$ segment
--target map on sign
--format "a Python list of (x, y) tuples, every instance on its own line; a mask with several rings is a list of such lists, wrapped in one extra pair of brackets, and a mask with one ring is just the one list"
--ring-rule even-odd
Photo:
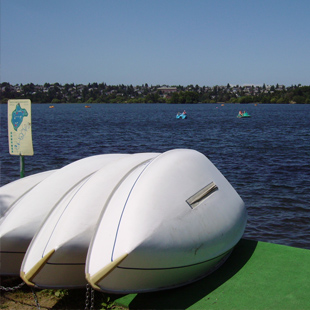
[(26, 109), (21, 108), (20, 104), (18, 103), (16, 106), (15, 110), (12, 113), (12, 117), (11, 121), (14, 129), (16, 132), (22, 123), (24, 118), (24, 117), (28, 116), (28, 113)]
[(30, 156), (34, 154), (33, 150), (32, 139), (31, 116), (31, 101), (28, 99), (22, 99), (18, 100), (8, 100), (8, 127), (9, 147), (9, 151), (11, 155), (28, 155)]

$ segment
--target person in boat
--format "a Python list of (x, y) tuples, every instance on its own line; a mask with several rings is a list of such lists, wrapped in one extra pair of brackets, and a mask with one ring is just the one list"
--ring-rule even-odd
[(186, 115), (186, 111), (184, 109), (183, 114)]
[(240, 117), (241, 116), (243, 115), (243, 114), (241, 110), (239, 112)]

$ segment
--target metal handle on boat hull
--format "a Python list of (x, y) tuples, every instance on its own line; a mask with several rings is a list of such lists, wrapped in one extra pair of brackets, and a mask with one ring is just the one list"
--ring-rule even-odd
[(194, 208), (204, 200), (212, 193), (219, 188), (217, 186), (214, 182), (212, 182), (206, 186), (199, 191), (188, 199), (185, 201), (191, 206), (189, 207)]

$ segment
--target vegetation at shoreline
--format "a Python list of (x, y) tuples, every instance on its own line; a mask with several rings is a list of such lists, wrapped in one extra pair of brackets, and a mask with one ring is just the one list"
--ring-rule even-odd
[(69, 310), (90, 309), (93, 304), (93, 309), (108, 310), (106, 309), (117, 310), (123, 310), (124, 308), (116, 304), (115, 301), (120, 295), (110, 295), (97, 291), (93, 291), (93, 294), (85, 289), (42, 289), (32, 288), (26, 285), (21, 286), (21, 281), (20, 277), (0, 276), (0, 309), (22, 310), (25, 309), (58, 309)]
[(140, 86), (124, 85), (108, 85), (104, 83), (94, 83), (86, 85), (73, 83), (62, 85), (58, 83), (51, 84), (46, 82), (44, 85), (34, 85), (33, 83), (12, 85), (4, 81), (1, 85), (1, 103), (7, 103), (8, 99), (29, 99), (34, 103), (130, 103), (293, 103), (310, 104), (310, 86), (293, 85), (289, 87), (282, 85), (272, 85), (254, 86), (256, 85), (232, 86), (229, 84), (222, 86), (217, 85), (212, 87), (195, 85), (181, 86), (150, 86), (144, 83)]

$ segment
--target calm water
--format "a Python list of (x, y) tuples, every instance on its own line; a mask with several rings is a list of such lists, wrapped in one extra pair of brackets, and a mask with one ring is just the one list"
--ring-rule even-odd
[[(310, 105), (242, 105), (224, 104), (226, 106), (205, 104), (190, 105), (138, 104), (93, 104), (90, 109), (85, 109), (84, 105), (70, 104), (55, 105), (55, 109), (50, 109), (48, 104), (32, 104), (32, 117), (33, 139), (35, 156), (25, 158), (26, 175), (61, 167), (81, 158), (93, 155), (110, 153), (162, 152), (176, 148), (187, 148), (194, 149), (206, 155), (225, 176), (238, 192), (247, 206), (249, 217), (245, 237), (258, 240), (310, 249)], [(8, 149), (7, 126), (7, 105), (0, 105), (1, 119), (0, 155), (1, 165), (1, 186), (19, 177), (19, 156), (9, 156)], [(253, 116), (249, 120), (235, 118), (239, 110), (246, 110)], [(175, 116), (177, 112), (187, 110), (188, 120), (176, 120)]]

